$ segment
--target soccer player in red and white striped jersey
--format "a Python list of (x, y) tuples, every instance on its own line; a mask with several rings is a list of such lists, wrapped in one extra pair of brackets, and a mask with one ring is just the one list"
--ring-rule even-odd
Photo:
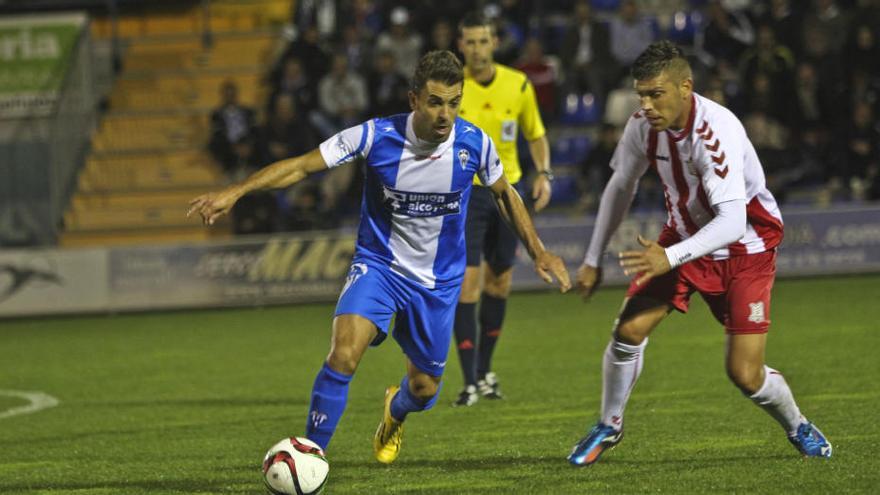
[(630, 117), (610, 164), (613, 171), (602, 197), (596, 225), (585, 259), (578, 272), (577, 287), (586, 300), (601, 281), (600, 260), (610, 238), (628, 211), (640, 177), (650, 169), (662, 180), (668, 217), (657, 242), (638, 237), (643, 249), (620, 253), (620, 263), (626, 274), (634, 276), (603, 360), (603, 391), (600, 420), (574, 448), (568, 459), (573, 465), (590, 465), (622, 439), (624, 408), (642, 368), (644, 351), (650, 332), (674, 309), (686, 313), (691, 294), (698, 291), (726, 331), (726, 372), (734, 384), (782, 425), (795, 447), (805, 456), (830, 457), (832, 448), (820, 431), (803, 417), (782, 374), (764, 364), (764, 354), (769, 323), (770, 295), (775, 275), (776, 249), (783, 237), (783, 221), (775, 199), (766, 186), (761, 163), (739, 120), (726, 108), (693, 92), (692, 72), (680, 49), (666, 40), (652, 44), (636, 61), (631, 71), (642, 108)]

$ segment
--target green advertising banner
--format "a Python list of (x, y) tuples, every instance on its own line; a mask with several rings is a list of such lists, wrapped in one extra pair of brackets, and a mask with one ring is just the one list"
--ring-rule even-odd
[(0, 18), (0, 118), (13, 118), (49, 115), (52, 111), (64, 81), (80, 31), (86, 24), (86, 16), (82, 14), (65, 14), (61, 15), (27, 16), (13, 16)]

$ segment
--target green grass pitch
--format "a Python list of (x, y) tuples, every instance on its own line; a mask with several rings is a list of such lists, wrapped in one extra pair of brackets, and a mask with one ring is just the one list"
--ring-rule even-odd
[[(404, 370), (402, 354), (392, 339), (367, 353), (351, 386), (348, 408), (328, 452), (331, 468), (326, 494), (595, 493), (875, 493), (879, 490), (880, 356), (880, 276), (777, 281), (766, 362), (784, 372), (803, 411), (821, 427), (835, 447), (830, 461), (800, 459), (778, 426), (727, 382), (723, 368), (723, 332), (697, 297), (689, 315), (674, 314), (657, 329), (647, 349), (645, 369), (629, 403), (625, 440), (592, 468), (574, 469), (564, 460), (571, 447), (596, 418), (600, 397), (600, 361), (623, 290), (604, 289), (586, 306), (574, 295), (561, 296), (552, 292), (514, 294), (494, 364), (508, 398), (462, 410), (449, 407), (462, 382), (453, 349), (440, 402), (432, 411), (408, 417), (401, 456), (393, 466), (381, 466), (372, 459), (371, 438), (380, 418), (384, 387), (398, 382)], [(260, 462), (266, 449), (283, 437), (303, 433), (312, 381), (327, 352), (332, 304), (267, 308), (0, 321), (0, 390), (41, 391), (60, 399), (58, 407), (0, 419), (0, 494), (98, 494), (262, 493)], [(22, 399), (0, 394), (0, 412), (26, 404)]]

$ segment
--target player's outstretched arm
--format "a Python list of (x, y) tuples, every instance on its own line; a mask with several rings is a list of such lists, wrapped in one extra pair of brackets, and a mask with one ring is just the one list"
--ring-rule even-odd
[(201, 215), (204, 225), (211, 225), (221, 216), (227, 213), (239, 198), (252, 191), (287, 187), (301, 181), (309, 175), (326, 169), (327, 165), (318, 148), (312, 151), (300, 156), (276, 162), (254, 173), (242, 181), (219, 191), (207, 193), (191, 200), (187, 217), (197, 212)]
[(552, 283), (554, 278), (558, 280), (561, 292), (567, 292), (571, 287), (569, 275), (564, 263), (559, 257), (546, 249), (537, 235), (530, 217), (519, 195), (503, 176), (490, 186), (502, 215), (509, 223), (525, 246), (530, 256), (535, 261), (535, 268), (540, 277), (548, 283)]

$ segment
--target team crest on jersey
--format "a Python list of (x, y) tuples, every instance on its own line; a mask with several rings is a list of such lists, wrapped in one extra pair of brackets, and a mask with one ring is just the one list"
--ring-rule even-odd
[(368, 272), (368, 266), (363, 263), (353, 263), (350, 269), (349, 274), (346, 279), (342, 292), (343, 294), (348, 290), (350, 286), (354, 284), (357, 280)]
[(466, 149), (463, 149), (458, 152), (458, 159), (462, 170), (466, 170), (469, 159), (470, 158), (469, 153)]
[(750, 311), (750, 313), (748, 317), (748, 321), (755, 323), (761, 323), (765, 321), (765, 316), (764, 303), (761, 301), (753, 303), (748, 303)]

